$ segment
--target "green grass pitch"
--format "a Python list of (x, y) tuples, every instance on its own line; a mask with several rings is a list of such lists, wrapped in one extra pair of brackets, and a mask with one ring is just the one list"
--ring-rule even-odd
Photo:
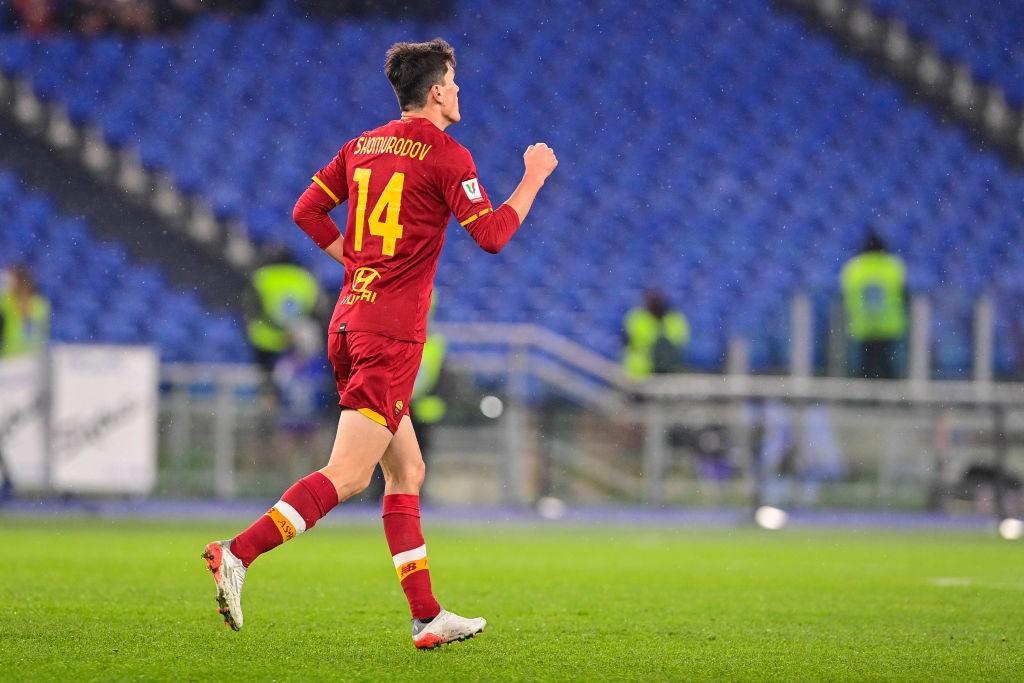
[(244, 596), (246, 627), (238, 634), (225, 628), (215, 610), (213, 585), (199, 556), (205, 542), (234, 532), (238, 524), (37, 520), (6, 518), (0, 536), (0, 680), (373, 680), (390, 681), (497, 680), (1024, 680), (1024, 546), (977, 534), (663, 529), (659, 528), (462, 525), (426, 529), (434, 586), (442, 603), (461, 614), (487, 616), (489, 629), (475, 639), (428, 652), (415, 652), (409, 639), (407, 610), (378, 525), (324, 525), (259, 560), (249, 573)]

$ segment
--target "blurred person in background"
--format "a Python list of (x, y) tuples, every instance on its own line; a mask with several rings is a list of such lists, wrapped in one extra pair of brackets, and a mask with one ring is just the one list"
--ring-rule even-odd
[(678, 372), (683, 369), (682, 354), (690, 338), (690, 329), (686, 317), (677, 310), (671, 309), (662, 294), (656, 290), (651, 290), (646, 293), (643, 306), (634, 308), (628, 312), (623, 321), (623, 367), (628, 377), (635, 380), (642, 380), (653, 374)]
[[(0, 360), (40, 351), (45, 347), (49, 340), (50, 320), (50, 306), (48, 300), (38, 293), (34, 279), (26, 267), (14, 266), (3, 280), (8, 280), (7, 284), (0, 285)], [(3, 454), (3, 438), (10, 425), (0, 424), (0, 503), (13, 495), (13, 484)]]
[(855, 345), (856, 357), (850, 364), (851, 375), (871, 379), (891, 379), (897, 377), (895, 357), (900, 344), (906, 336), (907, 321), (906, 302), (906, 268), (901, 258), (889, 252), (880, 236), (872, 230), (861, 253), (848, 261), (842, 268), (840, 279), (849, 337)]
[[(199, 11), (219, 8), (222, 3), (204, 2), (200, 0), (13, 0), (11, 4), (11, 17), (15, 25), (32, 34), (44, 34), (59, 29), (74, 30), (87, 35), (97, 35), (104, 32), (113, 31), (134, 35), (178, 30), (185, 27)], [(0, 2), (0, 15), (5, 10)]]
[(279, 360), (306, 340), (313, 339), (317, 348), (305, 350), (301, 355), (308, 357), (319, 351), (319, 328), (313, 336), (308, 333), (322, 313), (323, 299), (319, 285), (313, 274), (300, 266), (282, 249), (273, 249), (266, 255), (264, 265), (254, 271), (243, 302), (245, 311), (247, 335), (265, 379), (269, 383)]
[(840, 481), (849, 474), (849, 467), (829, 409), (821, 405), (793, 407), (780, 400), (770, 399), (759, 405), (751, 405), (748, 414), (754, 428), (753, 449), (755, 460), (755, 471), (763, 503), (777, 507), (812, 506), (819, 502), (823, 488), (829, 483)]
[[(14, 24), (29, 33), (35, 35), (43, 34), (53, 30), (60, 18), (60, 8), (57, 0), (12, 0), (10, 7)], [(0, 8), (1, 13), (4, 8)]]
[(49, 341), (50, 321), (50, 306), (48, 300), (38, 293), (34, 279), (26, 267), (16, 266), (11, 269), (8, 278), (9, 284), (0, 291), (0, 359), (41, 350)]
[[(444, 420), (447, 409), (446, 403), (437, 390), (441, 385), (447, 351), (447, 343), (445, 337), (437, 331), (428, 333), (424, 344), (420, 368), (415, 379), (411, 401), (411, 419), (425, 459), (430, 450), (433, 426)], [(436, 296), (431, 303), (431, 320), (436, 306)]]

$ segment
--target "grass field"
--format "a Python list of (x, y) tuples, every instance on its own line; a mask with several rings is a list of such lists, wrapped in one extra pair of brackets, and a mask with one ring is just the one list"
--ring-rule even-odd
[(206, 540), (227, 535), (238, 525), (7, 519), (0, 534), (0, 669), (1, 679), (326, 680), (769, 680), (1024, 680), (1024, 546), (977, 535), (862, 532), (781, 532), (485, 525), (427, 529), (435, 589), (442, 603), (456, 611), (489, 618), (488, 630), (476, 639), (427, 653), (411, 648), (406, 607), (377, 526), (321, 527), (256, 562), (248, 577), (244, 599), (246, 629), (237, 634), (226, 629), (215, 612), (212, 584), (198, 556)]

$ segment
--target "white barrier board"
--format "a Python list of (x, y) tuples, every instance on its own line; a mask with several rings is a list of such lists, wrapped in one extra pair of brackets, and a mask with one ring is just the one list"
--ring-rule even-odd
[(156, 481), (158, 358), (154, 349), (146, 347), (56, 345), (51, 347), (51, 437), (52, 459), (51, 483), (55, 490), (80, 493), (112, 493), (145, 494), (152, 490)]
[(46, 486), (45, 428), (44, 409), (45, 394), (44, 354), (14, 357), (0, 361), (0, 449), (12, 480), (17, 488), (37, 489)]

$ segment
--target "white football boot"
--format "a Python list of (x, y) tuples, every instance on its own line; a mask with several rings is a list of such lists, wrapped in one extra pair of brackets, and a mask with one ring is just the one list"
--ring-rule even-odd
[(468, 639), (483, 631), (486, 625), (486, 620), (482, 618), (476, 618), (468, 619), (442, 609), (440, 613), (427, 624), (416, 619), (412, 619), (412, 637), (415, 647), (419, 649), (430, 649), (438, 647), (443, 644)]
[(217, 587), (218, 612), (222, 615), (226, 624), (236, 631), (242, 630), (243, 616), (240, 603), (242, 586), (247, 570), (240, 560), (230, 552), (230, 541), (216, 541), (208, 544), (202, 555), (213, 577)]

